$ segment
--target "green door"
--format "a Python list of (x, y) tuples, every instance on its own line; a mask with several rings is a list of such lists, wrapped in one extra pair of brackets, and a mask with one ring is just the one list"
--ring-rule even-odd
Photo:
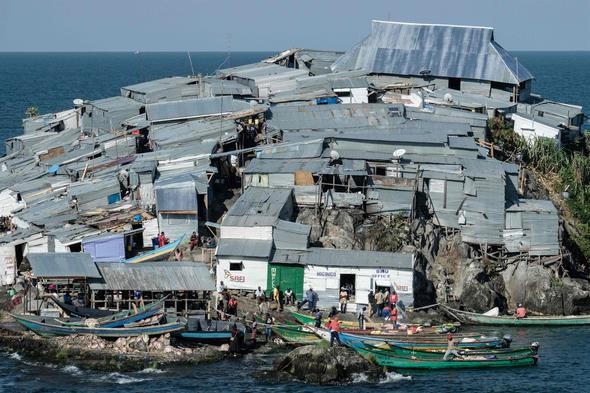
[(304, 270), (303, 266), (299, 265), (269, 264), (267, 284), (267, 292), (271, 293), (273, 288), (278, 285), (281, 290), (284, 291), (289, 288), (291, 288), (297, 300), (298, 301), (303, 299), (303, 286)]

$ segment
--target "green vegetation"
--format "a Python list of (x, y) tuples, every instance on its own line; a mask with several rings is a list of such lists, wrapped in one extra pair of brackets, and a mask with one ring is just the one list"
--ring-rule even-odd
[(500, 122), (493, 120), (489, 124), (492, 131), (491, 141), (504, 151), (506, 159), (512, 161), (521, 161), (527, 168), (537, 175), (543, 178), (543, 183), (555, 197), (556, 193), (563, 203), (561, 207), (566, 208), (564, 213), (570, 224), (567, 228), (569, 234), (587, 261), (590, 260), (590, 159), (588, 155), (590, 143), (588, 135), (560, 148), (553, 141), (546, 139), (539, 139), (532, 145), (527, 144), (524, 139)]

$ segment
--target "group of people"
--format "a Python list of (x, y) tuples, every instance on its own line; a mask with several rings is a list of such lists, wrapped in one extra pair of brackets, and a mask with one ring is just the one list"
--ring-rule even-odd
[(191, 235), (190, 239), (189, 240), (189, 247), (190, 251), (193, 251), (193, 249), (198, 247), (209, 248), (213, 248), (217, 247), (215, 239), (211, 237), (200, 236), (194, 231)]
[(238, 303), (237, 299), (233, 296), (232, 297), (222, 281), (221, 281), (217, 288), (217, 301), (216, 308), (217, 316), (219, 320), (228, 320), (233, 317), (237, 317), (238, 311)]
[(371, 318), (375, 313), (378, 317), (382, 317), (387, 321), (391, 321), (395, 327), (396, 326), (398, 317), (398, 307), (399, 297), (395, 289), (391, 289), (391, 293), (388, 289), (382, 288), (374, 293), (370, 290), (368, 297), (370, 309), (369, 314)]
[(258, 287), (254, 294), (257, 302), (258, 311), (261, 313), (266, 311), (264, 306), (266, 305), (268, 310), (268, 304), (270, 300), (275, 305), (277, 310), (282, 311), (285, 305), (295, 305), (295, 297), (294, 293), (291, 288), (289, 288), (283, 292), (279, 286), (275, 286), (270, 294), (270, 297), (267, 296), (265, 291), (259, 286)]

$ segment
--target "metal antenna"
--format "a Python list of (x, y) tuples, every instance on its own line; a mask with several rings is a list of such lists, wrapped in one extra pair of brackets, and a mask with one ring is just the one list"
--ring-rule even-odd
[(187, 50), (187, 55), (189, 60), (191, 71), (191, 75), (194, 76), (195, 74), (192, 61), (191, 55), (189, 50)]

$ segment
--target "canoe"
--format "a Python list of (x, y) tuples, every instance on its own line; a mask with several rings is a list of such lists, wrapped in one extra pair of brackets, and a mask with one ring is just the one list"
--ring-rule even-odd
[(109, 310), (102, 310), (93, 308), (85, 307), (80, 307), (70, 304), (66, 304), (52, 297), (49, 297), (52, 301), (67, 313), (71, 316), (82, 318), (99, 318), (109, 316), (114, 314), (116, 312)]
[(132, 337), (146, 334), (149, 336), (176, 332), (185, 329), (186, 322), (181, 319), (177, 321), (159, 325), (130, 327), (108, 328), (99, 326), (97, 327), (75, 326), (65, 325), (58, 320), (53, 318), (10, 314), (18, 323), (37, 334), (41, 336), (65, 336), (77, 334), (88, 335), (95, 335), (101, 337), (119, 338), (120, 337)]
[(273, 326), (272, 329), (273, 332), (282, 339), (288, 344), (293, 345), (311, 345), (316, 344), (322, 341), (322, 339), (312, 332), (305, 330), (305, 328), (301, 326), (294, 326), (283, 325), (279, 326)]
[[(116, 328), (146, 319), (160, 313), (165, 301), (168, 297), (165, 297), (157, 301), (150, 303), (138, 308), (136, 313), (132, 310), (126, 310), (104, 317), (95, 319), (92, 324), (95, 325), (106, 328)], [(67, 326), (87, 326), (89, 321), (88, 319), (81, 319), (79, 320), (66, 321), (64, 320), (58, 320), (60, 324)]]
[(458, 310), (449, 307), (441, 306), (448, 314), (462, 323), (481, 325), (496, 325), (519, 326), (563, 326), (590, 325), (590, 315), (566, 316), (529, 316), (525, 318), (519, 319), (512, 316), (492, 316)]
[(179, 239), (162, 247), (156, 248), (158, 249), (148, 251), (132, 258), (126, 259), (122, 262), (129, 263), (138, 263), (156, 260), (161, 260), (167, 257), (177, 249), (184, 237), (183, 234)]
[(355, 345), (351, 347), (362, 356), (376, 364), (389, 368), (402, 369), (454, 369), (477, 368), (513, 367), (526, 366), (536, 365), (538, 356), (529, 354), (520, 356), (497, 358), (482, 356), (478, 358), (473, 357), (469, 357), (461, 359), (457, 358), (446, 361), (442, 359), (442, 355), (439, 359), (420, 359), (413, 357), (401, 356), (397, 356), (387, 352), (379, 350), (365, 344), (360, 345)]
[(228, 343), (232, 336), (230, 331), (184, 331), (179, 333), (179, 336), (183, 339), (193, 341), (193, 342), (213, 344)]
[[(457, 330), (457, 324), (446, 324), (442, 325), (429, 327), (423, 327), (423, 331), (416, 334), (435, 333), (439, 334)], [(371, 331), (375, 334), (399, 334), (394, 330), (384, 328), (389, 324), (379, 323), (366, 323), (367, 331)], [(292, 311), (290, 313), (295, 320), (304, 325), (315, 325), (315, 318), (316, 317)], [(358, 323), (354, 321), (340, 321), (340, 324), (343, 329), (358, 330)], [(323, 318), (322, 323), (324, 326), (329, 320), (328, 318)], [(406, 335), (405, 331), (396, 331), (401, 332)]]
[[(392, 337), (387, 338), (363, 335), (355, 335), (341, 332), (339, 336), (342, 341), (363, 343), (361, 342), (369, 342), (377, 344), (388, 344), (410, 349), (417, 348), (424, 350), (446, 350), (447, 346), (446, 337), (441, 340), (437, 340), (430, 338), (423, 338), (412, 336), (407, 339), (402, 340), (398, 338)], [(454, 344), (458, 350), (469, 349), (504, 348), (509, 347), (510, 341), (496, 337), (482, 337), (471, 338), (467, 341), (460, 341)], [(330, 341), (330, 332), (325, 329), (308, 326), (305, 327), (325, 340)]]
[[(395, 356), (408, 357), (424, 360), (436, 359), (440, 360), (446, 351), (446, 348), (435, 349), (407, 348), (389, 343), (385, 344), (378, 344), (367, 342), (362, 342), (363, 346), (371, 347), (377, 351), (381, 351)], [(458, 351), (461, 357), (468, 358), (492, 357), (496, 358), (519, 357), (530, 355), (533, 356), (538, 354), (538, 345), (532, 345), (524, 348), (506, 349), (476, 349), (472, 350), (468, 349)], [(346, 339), (345, 337), (343, 343)]]

